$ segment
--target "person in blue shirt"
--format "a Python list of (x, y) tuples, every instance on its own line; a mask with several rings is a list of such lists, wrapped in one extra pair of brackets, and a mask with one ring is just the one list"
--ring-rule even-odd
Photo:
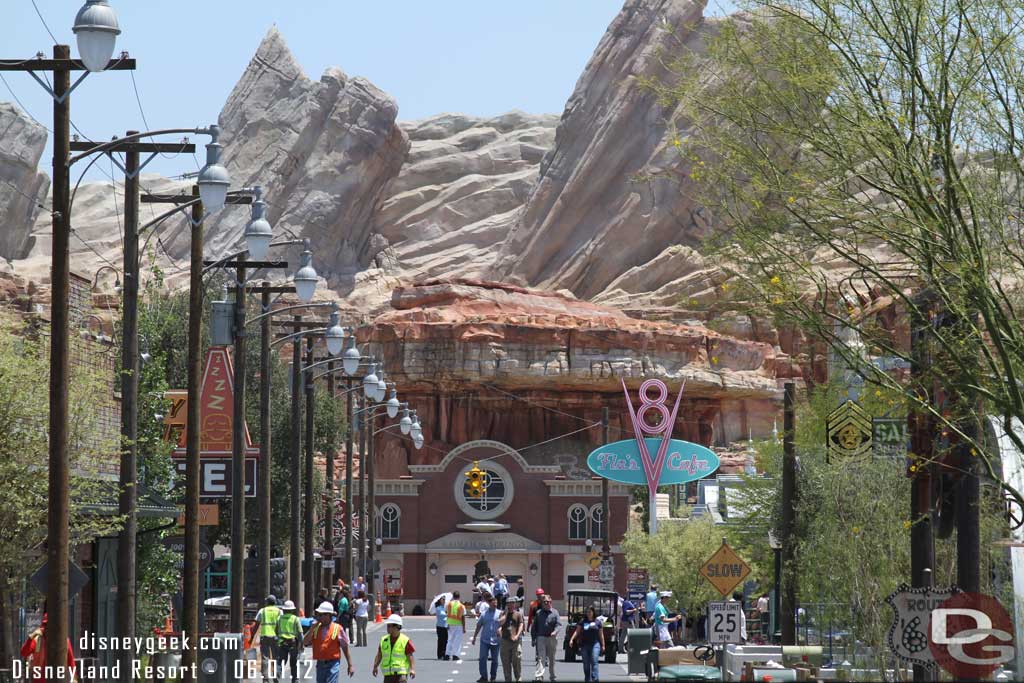
[(445, 600), (442, 595), (434, 604), (432, 608), (436, 618), (437, 647), (436, 651), (438, 660), (443, 660), (447, 645), (448, 637), (447, 616), (445, 606)]
[(625, 653), (627, 650), (627, 643), (628, 629), (636, 628), (637, 615), (639, 610), (634, 602), (628, 596), (621, 602), (620, 609), (619, 632), (618, 642), (621, 652)]
[(504, 610), (509, 591), (508, 582), (504, 574), (500, 572), (494, 586), (494, 593), (497, 603), (498, 608)]
[(644, 616), (647, 621), (647, 625), (653, 625), (654, 615), (659, 596), (658, 597), (657, 585), (651, 584), (649, 592), (645, 595), (644, 602)]
[[(492, 596), (487, 596), (488, 608), (478, 619), (471, 645), (475, 643), (478, 636), (480, 637), (479, 667), (480, 677), (476, 683), (494, 683), (497, 679), (497, 673), (500, 651), (499, 630), (499, 613), (496, 607), (496, 599)], [(488, 657), (490, 661), (490, 678), (487, 677), (487, 667)]]
[(577, 624), (576, 628), (570, 639), (569, 645), (571, 649), (576, 642), (580, 643), (579, 648), (582, 658), (585, 683), (597, 683), (599, 679), (598, 663), (605, 650), (605, 643), (602, 622), (598, 620), (596, 609), (592, 606), (587, 609), (583, 620)]

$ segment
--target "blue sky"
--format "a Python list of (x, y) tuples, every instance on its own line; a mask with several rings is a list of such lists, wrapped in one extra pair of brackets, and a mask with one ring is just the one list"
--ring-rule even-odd
[[(340, 66), (348, 75), (366, 77), (398, 100), (400, 119), (412, 119), (448, 111), (490, 116), (516, 108), (532, 113), (560, 113), (595, 47), (624, 0), (400, 0), (368, 2), (345, 0), (173, 0), (112, 0), (123, 30), (117, 45), (139, 61), (135, 79), (149, 129), (204, 125), (214, 122), (224, 102), (269, 27), (276, 24), (309, 77), (317, 78), (327, 66)], [(146, 130), (128, 71), (89, 76), (72, 97), (72, 120), (88, 137), (105, 140), (128, 129)], [(0, 58), (30, 57), (40, 50), (50, 55), (53, 42), (30, 0), (6, 0), (5, 21), (0, 31)], [(57, 40), (75, 46), (70, 27), (83, 0), (34, 0)], [(52, 114), (49, 99), (26, 73), (6, 73), (7, 83), (31, 114), (49, 127)], [(173, 175), (196, 168), (191, 158), (156, 160), (147, 170)], [(0, 100), (14, 99), (0, 82)], [(41, 164), (45, 170), (50, 164), (48, 150)], [(708, 13), (721, 13), (711, 0)]]

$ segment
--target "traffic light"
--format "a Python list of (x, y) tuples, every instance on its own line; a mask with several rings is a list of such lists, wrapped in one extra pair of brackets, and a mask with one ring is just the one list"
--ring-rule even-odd
[(286, 576), (287, 578), (286, 558), (273, 558), (270, 560), (271, 582), (271, 594), (275, 595), (281, 602), (286, 598), (287, 585)]
[(473, 467), (465, 473), (468, 487), (467, 495), (472, 498), (482, 498), (486, 490), (486, 473), (478, 467), (478, 463), (475, 460)]

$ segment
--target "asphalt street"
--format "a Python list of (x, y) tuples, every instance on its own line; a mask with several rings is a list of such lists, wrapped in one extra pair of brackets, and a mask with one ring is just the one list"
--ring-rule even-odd
[[(479, 645), (469, 645), (474, 622), (468, 624), (469, 631), (463, 642), (461, 663), (440, 660), (436, 660), (436, 634), (433, 617), (404, 617), (405, 626), (403, 630), (411, 639), (415, 647), (416, 681), (420, 683), (473, 683), (479, 679)], [(343, 664), (341, 681), (349, 680), (364, 683), (383, 680), (379, 673), (377, 678), (372, 677), (372, 666), (378, 643), (385, 632), (383, 624), (370, 624), (368, 631), (368, 647), (351, 647), (355, 673), (352, 679), (346, 678)], [(599, 670), (601, 682), (645, 681), (643, 676), (628, 676), (625, 655), (619, 654), (617, 664), (611, 665), (601, 662)], [(562, 662), (562, 652), (560, 647), (556, 669), (557, 680), (568, 682), (583, 681), (582, 665), (578, 659), (573, 663)], [(535, 655), (527, 637), (523, 653), (523, 681), (534, 681)], [(300, 680), (315, 681), (315, 674), (310, 665), (300, 667)], [(505, 681), (504, 674), (499, 664), (497, 681)], [(304, 658), (310, 657), (310, 649), (306, 648)], [(281, 681), (290, 681), (290, 675), (286, 675)], [(544, 680), (549, 680), (547, 673)]]

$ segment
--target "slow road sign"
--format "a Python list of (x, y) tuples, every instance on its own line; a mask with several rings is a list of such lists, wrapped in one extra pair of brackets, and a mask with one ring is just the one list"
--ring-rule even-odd
[(702, 567), (700, 572), (719, 592), (722, 596), (726, 596), (736, 588), (750, 573), (750, 567), (723, 541), (722, 545)]

